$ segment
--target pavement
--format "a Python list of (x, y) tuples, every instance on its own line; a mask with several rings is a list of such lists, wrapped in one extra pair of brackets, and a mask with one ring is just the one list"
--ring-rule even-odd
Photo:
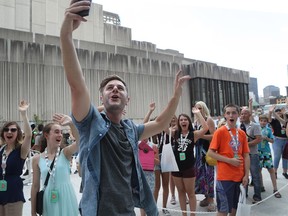
[[(262, 201), (258, 204), (252, 206), (253, 187), (249, 187), (247, 202), (247, 204), (251, 205), (251, 216), (269, 216), (273, 215), (278, 216), (288, 216), (288, 179), (285, 179), (282, 174), (282, 168), (279, 168), (278, 173), (277, 185), (280, 192), (283, 198), (276, 198), (272, 195), (273, 191), (272, 183), (268, 171), (265, 169), (262, 170), (264, 185), (266, 191), (262, 193)], [(30, 197), (31, 183), (31, 176), (25, 176), (24, 185), (24, 192), (26, 200), (23, 210), (23, 216), (31, 216), (31, 207), (29, 199)], [(75, 161), (73, 161), (71, 171), (71, 180), (74, 187), (79, 202), (81, 198), (81, 193), (79, 193), (80, 184), (81, 180), (78, 174), (74, 174), (75, 168)], [(196, 195), (197, 201), (197, 211), (196, 215), (207, 215), (209, 216), (216, 215), (216, 212), (211, 213), (207, 212), (206, 208), (199, 206), (199, 202), (205, 197), (202, 195)], [(167, 208), (171, 215), (181, 215), (179, 203), (176, 195), (176, 205), (170, 205), (170, 196), (168, 199)], [(161, 210), (162, 202), (162, 191), (160, 190), (157, 206), (159, 207), (159, 215), (164, 215)], [(137, 216), (140, 216), (140, 210), (135, 208), (135, 212)], [(280, 161), (280, 167), (282, 166), (282, 161)], [(187, 204), (187, 210), (189, 210), (189, 206)]]

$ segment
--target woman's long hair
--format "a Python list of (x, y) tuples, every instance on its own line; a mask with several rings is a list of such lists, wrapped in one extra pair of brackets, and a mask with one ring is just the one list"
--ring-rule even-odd
[(49, 134), (53, 125), (58, 124), (56, 123), (49, 123), (45, 125), (42, 132), (42, 135), (39, 141), (41, 146), (40, 152), (43, 153), (41, 152), (45, 152), (44, 151), (47, 146), (47, 139), (45, 138), (45, 134)]
[(188, 130), (189, 131), (194, 131), (191, 118), (186, 114), (183, 113), (178, 116), (177, 125), (178, 129), (175, 134), (175, 138), (179, 137), (182, 132), (182, 130), (180, 124), (180, 117), (182, 116), (187, 118), (189, 123)]
[(4, 124), (1, 129), (1, 140), (3, 144), (5, 143), (4, 132), (4, 128), (7, 128), (12, 125), (15, 125), (17, 129), (17, 137), (15, 143), (15, 148), (17, 148), (21, 146), (23, 139), (23, 134), (21, 129), (17, 122), (13, 121), (11, 121), (4, 123)]

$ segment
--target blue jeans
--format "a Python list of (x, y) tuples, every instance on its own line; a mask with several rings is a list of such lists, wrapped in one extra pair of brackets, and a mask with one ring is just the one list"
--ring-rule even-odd
[(274, 168), (277, 169), (278, 169), (279, 164), (281, 157), (282, 159), (282, 165), (283, 169), (287, 169), (288, 167), (288, 160), (282, 158), (282, 154), (285, 146), (288, 140), (288, 139), (280, 139), (276, 137), (274, 137), (274, 143), (272, 145), (274, 156)]
[[(261, 187), (260, 174), (259, 169), (260, 171), (260, 166), (259, 155), (257, 154), (250, 154), (250, 172), (253, 180), (254, 188), (254, 193), (253, 198), (256, 198), (261, 199)], [(248, 185), (246, 188), (248, 195)]]

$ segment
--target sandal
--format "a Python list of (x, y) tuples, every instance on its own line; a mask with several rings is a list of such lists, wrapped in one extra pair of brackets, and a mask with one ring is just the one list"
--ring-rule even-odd
[(281, 194), (276, 190), (273, 191), (275, 197), (278, 198), (282, 198)]
[(213, 203), (209, 203), (207, 209), (208, 212), (216, 212), (216, 205)]

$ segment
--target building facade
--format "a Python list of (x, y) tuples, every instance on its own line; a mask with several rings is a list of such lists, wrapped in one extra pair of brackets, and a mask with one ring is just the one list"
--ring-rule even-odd
[[(223, 107), (228, 103), (234, 103), (242, 106), (248, 103), (249, 72), (218, 66), (217, 64), (186, 58), (179, 51), (158, 49), (155, 44), (147, 42), (133, 41), (131, 35), (131, 29), (120, 25), (120, 17), (113, 13), (103, 12), (102, 5), (92, 3), (90, 19), (77, 30), (74, 35), (77, 52), (90, 93), (92, 101), (96, 106), (100, 104), (100, 97), (98, 89), (101, 80), (108, 75), (117, 74), (125, 79), (131, 99), (127, 108), (127, 113), (126, 117), (141, 122), (147, 111), (150, 102), (154, 101), (157, 107), (155, 112), (156, 116), (167, 105), (169, 98), (173, 95), (174, 79), (176, 73), (181, 67), (185, 74), (190, 74), (192, 78), (189, 83), (183, 87), (183, 92), (176, 115), (182, 113), (191, 114), (191, 107), (199, 100), (206, 102), (211, 110), (212, 115), (221, 115)], [(0, 101), (0, 121), (13, 120), (20, 120), (17, 108), (19, 100), (24, 99), (30, 102), (29, 115), (30, 120), (36, 115), (45, 122), (51, 120), (54, 112), (71, 113), (71, 100), (69, 87), (64, 74), (61, 57), (61, 51), (59, 37), (59, 32), (65, 8), (69, 5), (69, 0), (31, 0), (27, 2), (13, 0), (0, 4), (0, 14), (6, 14), (8, 23), (0, 19), (0, 78)], [(18, 17), (22, 17), (21, 21)]]
[(280, 95), (280, 88), (273, 85), (268, 85), (270, 86), (266, 86), (263, 90), (264, 97), (267, 98), (271, 96), (275, 97), (279, 97)]
[(249, 92), (253, 92), (253, 93), (255, 97), (256, 102), (260, 103), (259, 102), (259, 98), (258, 89), (258, 83), (257, 78), (250, 77), (249, 82)]

